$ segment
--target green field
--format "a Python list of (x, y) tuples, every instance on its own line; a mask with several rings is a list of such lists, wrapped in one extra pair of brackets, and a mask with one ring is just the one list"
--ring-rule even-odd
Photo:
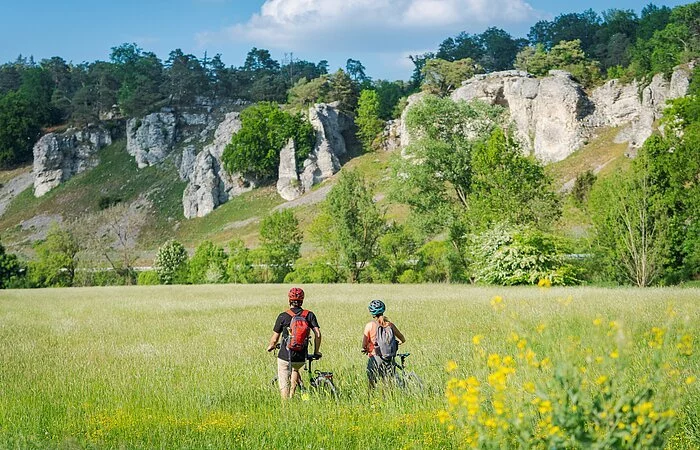
[[(473, 376), (482, 381), (484, 394), (492, 386), (495, 392), (479, 411), (499, 417), (493, 355), (512, 355), (516, 368), (504, 378), (509, 394), (501, 417), (523, 415), (530, 429), (566, 435), (563, 427), (542, 428), (549, 409), (533, 397), (549, 398), (557, 411), (556, 395), (547, 391), (568, 364), (579, 369), (588, 393), (608, 389), (622, 412), (624, 396), (653, 383), (652, 412), (632, 419), (644, 423), (672, 408), (669, 448), (700, 448), (699, 360), (697, 348), (700, 325), (700, 289), (487, 288), (447, 285), (362, 285), (306, 286), (306, 306), (317, 314), (323, 333), (323, 357), (316, 368), (334, 371), (342, 395), (338, 403), (322, 397), (296, 398), (283, 405), (271, 381), (275, 357), (264, 352), (276, 315), (285, 308), (287, 285), (224, 285), (205, 286), (57, 289), (0, 292), (0, 448), (347, 448), (450, 448), (466, 446), (473, 431), (453, 396), (460, 380)], [(402, 349), (412, 353), (410, 363), (427, 385), (420, 396), (389, 388), (368, 395), (365, 380), (365, 357), (359, 353), (362, 329), (368, 318), (366, 306), (371, 298), (383, 298), (388, 304), (387, 314), (409, 339)], [(538, 365), (526, 364), (521, 355), (526, 349), (537, 355)], [(481, 436), (482, 447), (497, 440), (500, 432)], [(529, 382), (538, 387), (528, 394)]]

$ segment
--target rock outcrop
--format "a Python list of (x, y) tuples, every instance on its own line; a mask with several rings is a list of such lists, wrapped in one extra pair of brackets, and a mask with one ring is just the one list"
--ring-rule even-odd
[[(462, 86), (453, 92), (451, 97), (454, 101), (478, 99), (492, 105), (497, 104), (507, 108), (519, 139), (525, 150), (544, 162), (560, 161), (581, 147), (595, 132), (597, 128), (611, 126), (624, 126), (617, 139), (618, 142), (628, 142), (631, 148), (638, 148), (654, 130), (654, 124), (661, 116), (667, 100), (686, 95), (693, 67), (677, 67), (669, 82), (660, 74), (654, 77), (650, 84), (640, 91), (638, 83), (624, 84), (617, 80), (612, 80), (597, 88), (588, 96), (580, 84), (567, 72), (551, 71), (549, 76), (539, 79), (520, 71), (508, 71), (476, 76), (464, 82)], [(404, 148), (412, 140), (406, 129), (404, 115), (401, 128), (401, 143)], [(420, 99), (415, 97), (413, 103)]]
[(127, 144), (127, 152), (135, 158), (139, 168), (142, 168), (159, 163), (165, 159), (173, 148), (176, 138), (176, 127), (177, 119), (174, 112), (169, 111), (150, 114), (142, 118), (133, 118), (128, 120), (126, 128)]
[[(337, 102), (329, 104), (317, 104), (309, 109), (309, 120), (316, 132), (316, 141), (313, 150), (303, 162), (301, 171), (297, 171), (295, 160), (295, 149), (289, 143), (283, 150), (283, 154), (280, 155), (280, 174), (277, 186), (281, 196), (287, 200), (292, 200), (306, 193), (315, 185), (329, 178), (339, 171), (341, 166), (341, 159), (347, 152), (347, 148), (344, 135), (352, 126), (352, 120), (339, 110)], [(299, 181), (294, 181), (295, 177)]]
[(256, 187), (256, 180), (247, 179), (240, 175), (230, 175), (224, 170), (221, 157), (226, 146), (231, 140), (232, 136), (240, 130), (241, 124), (239, 113), (233, 112), (226, 115), (224, 119), (218, 126), (214, 135), (214, 141), (208, 145), (190, 162), (195, 151), (184, 149), (180, 170), (180, 176), (189, 182), (183, 194), (183, 211), (186, 218), (203, 217), (231, 198)]
[(303, 193), (296, 164), (296, 153), (294, 139), (289, 139), (288, 144), (280, 151), (280, 162), (278, 172), (278, 180), (276, 185), (279, 195), (285, 200), (290, 201), (300, 197)]
[(33, 166), (34, 182), (34, 196), (40, 197), (71, 177), (88, 169), (94, 167), (98, 164), (97, 152), (102, 148), (112, 143), (111, 135), (107, 130), (96, 126), (89, 126), (83, 129), (70, 129), (63, 133), (49, 133), (45, 135), (35, 144), (33, 149), (34, 157)]

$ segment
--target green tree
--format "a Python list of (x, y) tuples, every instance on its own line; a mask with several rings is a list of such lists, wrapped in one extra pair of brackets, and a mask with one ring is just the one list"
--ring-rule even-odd
[(358, 129), (357, 133), (365, 151), (375, 150), (379, 144), (377, 140), (380, 136), (384, 127), (384, 123), (379, 116), (379, 112), (380, 108), (379, 99), (377, 92), (373, 90), (363, 90), (359, 98), (356, 118), (355, 122)]
[(42, 122), (33, 112), (33, 104), (21, 91), (12, 91), (0, 97), (0, 166), (4, 167), (31, 160), (33, 153), (33, 146), (40, 134)]
[(499, 128), (493, 131), (484, 145), (477, 145), (473, 150), (471, 162), (472, 178), (466, 202), (467, 210), (466, 215), (472, 229), (483, 229), (488, 228), (500, 222), (504, 222), (514, 225), (533, 225), (540, 228), (546, 228), (561, 216), (561, 208), (558, 196), (552, 188), (551, 178), (546, 174), (544, 168), (537, 160), (524, 156), (520, 146), (512, 134), (506, 133)]
[(23, 275), (23, 268), (16, 255), (14, 254), (7, 253), (5, 248), (0, 242), (0, 289), (5, 289), (12, 285)]
[(300, 110), (305, 110), (314, 104), (324, 101), (330, 89), (328, 76), (324, 75), (309, 81), (305, 78), (299, 79), (293, 87), (288, 90), (288, 103), (292, 108)]
[(372, 191), (364, 179), (359, 173), (351, 171), (342, 171), (337, 183), (328, 195), (323, 207), (323, 212), (315, 221), (312, 232), (315, 241), (335, 260), (333, 264), (347, 273), (349, 282), (356, 282), (360, 281), (362, 273), (378, 254), (379, 250), (379, 239), (383, 234), (386, 227), (384, 213), (373, 200)]
[(49, 287), (68, 287), (73, 285), (76, 269), (78, 265), (81, 248), (80, 242), (69, 229), (53, 224), (45, 240), (35, 244), (37, 259), (30, 264), (29, 272), (34, 285)]
[(209, 284), (226, 282), (226, 274), (227, 256), (222, 248), (207, 240), (205, 240), (197, 247), (193, 256), (190, 260), (188, 266), (189, 273), (188, 280), (190, 284)]
[(242, 127), (240, 131), (233, 136), (231, 141), (225, 148), (222, 158), (225, 168), (231, 173), (239, 173), (248, 174), (264, 180), (276, 178), (279, 165), (279, 154), (290, 138), (294, 139), (297, 163), (301, 164), (312, 150), (315, 142), (315, 131), (309, 122), (304, 120), (301, 115), (293, 115), (281, 110), (277, 104), (264, 102), (245, 109), (241, 114)]
[(176, 105), (190, 105), (194, 103), (197, 96), (204, 95), (208, 86), (208, 82), (205, 70), (197, 58), (192, 55), (183, 53), (179, 48), (170, 52), (169, 57), (165, 64), (167, 83), (167, 90), (170, 95), (170, 102)]
[(154, 268), (160, 279), (161, 284), (181, 284), (186, 283), (188, 275), (188, 255), (186, 250), (180, 242), (171, 239), (165, 243), (158, 249), (154, 263)]
[(448, 94), (453, 90), (460, 86), (462, 82), (471, 78), (474, 74), (483, 72), (483, 68), (477, 64), (470, 58), (466, 58), (452, 62), (439, 59), (433, 59), (426, 62), (422, 70), (423, 80), (422, 90), (437, 95), (444, 96)]
[(300, 256), (300, 250), (303, 236), (298, 227), (299, 222), (290, 209), (274, 212), (262, 221), (260, 229), (260, 236), (261, 248), (269, 277), (268, 282), (282, 282), (287, 274), (293, 271), (293, 264)]
[[(414, 268), (421, 242), (416, 232), (403, 225), (396, 224), (392, 224), (379, 239), (379, 253), (372, 263), (371, 270), (373, 274), (372, 278), (374, 282), (383, 282), (398, 283), (407, 271), (415, 272)], [(412, 282), (419, 282), (419, 277), (412, 273)]]
[(340, 69), (330, 77), (330, 90), (328, 96), (329, 100), (333, 102), (339, 102), (339, 107), (341, 111), (349, 114), (353, 114), (357, 106), (358, 96), (356, 85), (348, 75), (348, 74), (341, 69)]
[(634, 165), (633, 170), (626, 174), (614, 174), (611, 178), (597, 182), (591, 194), (590, 208), (595, 228), (599, 251), (613, 273), (620, 279), (639, 286), (648, 286), (654, 283), (662, 273), (663, 263), (668, 249), (667, 218), (664, 212), (654, 200), (654, 192), (648, 155), (640, 154)]
[(240, 239), (234, 240), (229, 244), (229, 252), (227, 262), (227, 269), (228, 281), (232, 283), (249, 283), (253, 281), (253, 272), (252, 261), (250, 251)]
[(504, 122), (503, 107), (490, 106), (480, 102), (454, 102), (449, 99), (427, 96), (409, 110), (406, 119), (409, 135), (421, 137), (404, 150), (408, 158), (398, 159), (394, 165), (395, 182), (392, 189), (392, 197), (410, 207), (413, 213), (412, 220), (428, 233), (437, 233), (449, 226), (466, 210), (472, 179), (472, 154), (476, 146), (483, 145), (496, 127)]

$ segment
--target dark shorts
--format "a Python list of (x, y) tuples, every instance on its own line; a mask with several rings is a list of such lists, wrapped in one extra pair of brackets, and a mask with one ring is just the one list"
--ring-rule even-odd
[(370, 356), (368, 359), (366, 372), (367, 371), (368, 380), (372, 383), (376, 383), (379, 378), (384, 378), (389, 377), (393, 375), (395, 371), (395, 367), (391, 361), (385, 361), (378, 357)]

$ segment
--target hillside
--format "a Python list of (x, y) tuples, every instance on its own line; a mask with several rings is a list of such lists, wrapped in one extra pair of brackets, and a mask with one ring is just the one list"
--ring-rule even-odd
[[(225, 246), (233, 239), (242, 239), (247, 245), (256, 246), (260, 220), (276, 208), (291, 208), (300, 220), (300, 226), (305, 233), (319, 210), (318, 205), (335, 181), (335, 177), (330, 178), (299, 199), (287, 203), (280, 198), (273, 186), (262, 187), (229, 200), (205, 217), (186, 219), (183, 215), (181, 202), (185, 184), (178, 179), (176, 166), (172, 157), (161, 164), (138, 169), (131, 156), (126, 153), (125, 140), (121, 139), (100, 151), (100, 165), (94, 169), (78, 175), (41, 197), (35, 199), (30, 186), (10, 202), (5, 213), (0, 218), (1, 241), (12, 251), (31, 257), (31, 244), (45, 235), (53, 221), (75, 223), (79, 227), (82, 220), (101, 211), (101, 204), (110, 199), (128, 204), (137, 203), (149, 213), (138, 237), (138, 249), (143, 252), (143, 263), (149, 264), (155, 249), (169, 238), (178, 239), (191, 249), (206, 239)], [(564, 186), (586, 169), (600, 169), (600, 177), (627, 163), (626, 144), (613, 144), (615, 130), (608, 130), (564, 160), (548, 166), (557, 186)], [(343, 170), (357, 170), (375, 185), (377, 201), (388, 208), (389, 217), (400, 222), (406, 218), (407, 210), (402, 205), (392, 204), (386, 195), (391, 181), (390, 161), (399, 153), (395, 151), (363, 154), (350, 160), (344, 165)], [(568, 208), (562, 223), (579, 222), (581, 212)], [(25, 168), (0, 173), (5, 183), (26, 172)], [(311, 246), (302, 247), (302, 252), (312, 251)]]

